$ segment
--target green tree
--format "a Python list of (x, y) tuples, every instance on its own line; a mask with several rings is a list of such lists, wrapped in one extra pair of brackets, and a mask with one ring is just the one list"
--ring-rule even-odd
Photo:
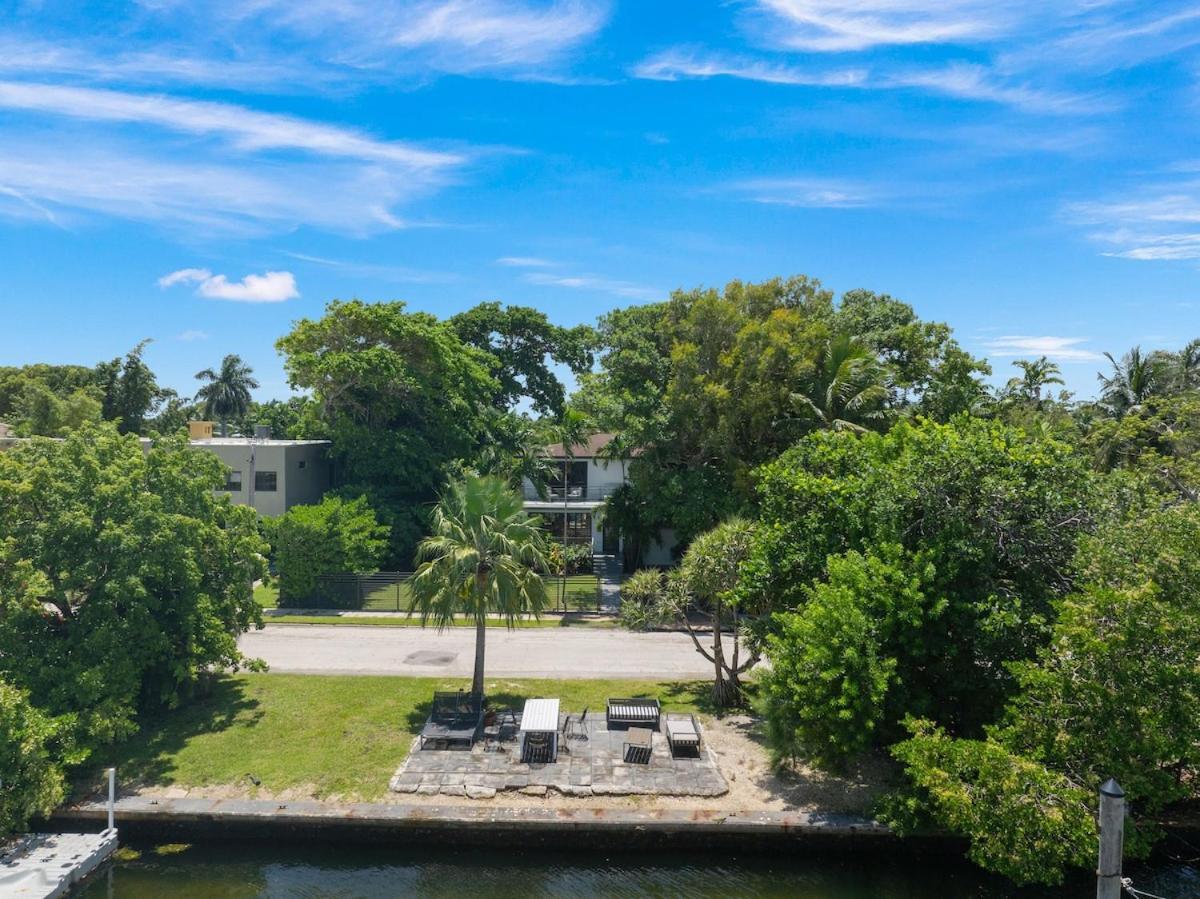
[(1124, 415), (1130, 410), (1138, 407), (1153, 395), (1161, 392), (1167, 385), (1169, 378), (1168, 366), (1164, 357), (1157, 353), (1144, 354), (1139, 347), (1134, 347), (1118, 361), (1109, 353), (1104, 354), (1111, 364), (1112, 370), (1111, 374), (1097, 373), (1101, 384), (1101, 400), (1117, 416)]
[(262, 620), (250, 586), (262, 571), (262, 544), (253, 510), (232, 505), (214, 492), (224, 482), (225, 468), (216, 457), (190, 450), (182, 437), (163, 438), (145, 452), (136, 437), (118, 435), (112, 426), (87, 426), (58, 441), (35, 438), (0, 454), (0, 679), (29, 693), (31, 702), (53, 718), (65, 717), (83, 749), (133, 734), (139, 710), (178, 705), (205, 672), (244, 664), (236, 636)]
[(508, 411), (523, 397), (528, 398), (534, 410), (540, 414), (558, 416), (562, 414), (565, 397), (564, 388), (551, 368), (552, 364), (564, 365), (576, 376), (591, 370), (596, 333), (590, 326), (582, 325), (569, 329), (553, 325), (542, 311), (522, 306), (503, 306), (498, 302), (486, 302), (449, 318), (449, 324), (464, 343), (486, 352), (495, 359), (493, 373), (499, 388), (493, 400), (497, 408)]
[(302, 319), (277, 343), (292, 387), (312, 392), (318, 425), (306, 429), (306, 436), (330, 438), (341, 491), (349, 496), (365, 495), (392, 531), (388, 565), (405, 566), (427, 525), (427, 510), (450, 473), (475, 457), (485, 439), (498, 383), (490, 376), (491, 358), (486, 352), (464, 345), (449, 325), (426, 313), (408, 313), (401, 302), (371, 304), (356, 300), (331, 302), (320, 320)]
[(319, 594), (319, 578), (326, 575), (375, 572), (387, 549), (387, 528), (381, 525), (364, 496), (350, 501), (337, 496), (326, 496), (319, 504), (294, 506), (270, 524), (268, 532), (272, 542), (279, 579), (281, 605), (301, 605)]
[[(890, 543), (903, 548), (903, 559), (921, 559), (919, 568), (903, 562), (908, 577), (919, 577), (929, 609), (941, 609), (936, 620), (912, 639), (887, 648), (905, 675), (903, 699), (875, 733), (892, 734), (905, 710), (931, 717), (957, 735), (974, 733), (994, 718), (1015, 686), (1007, 664), (1032, 657), (1045, 640), (1055, 601), (1074, 588), (1073, 561), (1079, 534), (1091, 526), (1095, 485), (1084, 460), (1072, 448), (1049, 437), (1030, 435), (1000, 423), (960, 417), (943, 426), (924, 420), (897, 423), (886, 435), (819, 431), (760, 471), (760, 515), (755, 545), (742, 569), (738, 592), (775, 597), (779, 608), (803, 610), (813, 600), (812, 585), (831, 581), (830, 561), (850, 551), (879, 557)], [(836, 613), (877, 616), (878, 609)]]
[(819, 348), (813, 360), (813, 371), (800, 393), (793, 394), (793, 400), (801, 417), (821, 428), (836, 430), (865, 431), (870, 424), (876, 424), (886, 419), (884, 405), (889, 395), (883, 368), (869, 349), (849, 335), (841, 334), (832, 337)]
[(105, 421), (117, 421), (121, 433), (145, 434), (147, 420), (152, 417), (166, 394), (160, 388), (153, 372), (143, 359), (145, 349), (153, 341), (146, 339), (139, 343), (125, 355), (124, 359), (118, 358), (97, 365), (95, 371), (96, 382), (102, 393), (102, 415)]
[(835, 769), (882, 740), (895, 737), (898, 722), (924, 699), (920, 693), (921, 674), (934, 661), (921, 652), (929, 627), (935, 627), (946, 603), (926, 597), (926, 585), (934, 580), (933, 568), (908, 557), (898, 545), (882, 545), (876, 555), (853, 552), (828, 558), (828, 578), (806, 588), (807, 600), (799, 610), (776, 615), (765, 645), (772, 664), (762, 677), (761, 705), (776, 761), (802, 756)]
[(917, 792), (915, 798), (892, 798), (889, 816), (903, 834), (914, 820), (930, 817), (942, 827), (970, 839), (969, 857), (981, 866), (1004, 875), (1018, 883), (1061, 884), (1065, 869), (1094, 864), (1097, 830), (1090, 799), (1092, 794), (1067, 777), (990, 740), (953, 739), (927, 721), (911, 720), (912, 737), (892, 748)]
[(1059, 366), (1043, 356), (1035, 360), (1018, 360), (1012, 363), (1022, 371), (1021, 376), (1009, 380), (1003, 392), (1005, 397), (1039, 409), (1051, 399), (1046, 389), (1051, 385), (1064, 385)]
[(1196, 616), (1196, 598), (1200, 593), (1200, 513), (1192, 503), (1161, 507), (1152, 502), (1109, 517), (1080, 541), (1076, 566), (1081, 587), (1056, 604), (1051, 634), (1034, 658), (1012, 662), (1016, 689), (998, 722), (979, 740), (956, 740), (927, 722), (913, 723), (913, 737), (895, 747), (915, 790), (889, 803), (907, 813), (928, 814), (935, 822), (970, 838), (972, 858), (1018, 881), (1060, 882), (1067, 867), (1086, 865), (1094, 859), (1095, 790), (1107, 777), (1117, 777), (1130, 800), (1131, 820), (1125, 851), (1132, 857), (1144, 856), (1159, 833), (1155, 820), (1170, 804), (1197, 798), (1200, 769), (1200, 616)]
[[(696, 538), (689, 547), (681, 562), (678, 583), (682, 589), (676, 592), (675, 615), (688, 631), (696, 649), (714, 667), (713, 700), (718, 707), (736, 705), (742, 701), (741, 676), (758, 662), (760, 655), (754, 646), (742, 657), (742, 617), (744, 613), (762, 614), (761, 603), (735, 595), (741, 565), (749, 553), (754, 533), (754, 525), (744, 518), (734, 517)], [(707, 612), (711, 625), (711, 648), (704, 647), (689, 614), (692, 609)], [(730, 648), (727, 654), (723, 629), (731, 628)]]
[(0, 838), (12, 832), (24, 830), (31, 818), (48, 815), (65, 797), (65, 779), (58, 745), (62, 725), (48, 717), (30, 704), (26, 693), (0, 680)]
[(419, 614), (423, 625), (432, 622), (440, 628), (450, 625), (459, 613), (475, 619), (476, 641), (472, 692), (483, 695), (487, 618), (489, 614), (501, 614), (509, 627), (514, 627), (518, 617), (527, 614), (540, 615), (547, 603), (543, 582), (538, 572), (547, 569), (546, 553), (538, 517), (524, 513), (522, 498), (498, 477), (472, 477), (449, 483), (432, 516), (432, 533), (420, 543), (416, 557), (419, 565), (412, 580), (413, 610)]
[(196, 379), (206, 382), (197, 393), (196, 400), (202, 404), (204, 416), (216, 416), (220, 423), (221, 437), (227, 436), (227, 421), (232, 418), (241, 418), (248, 412), (252, 401), (250, 391), (258, 388), (259, 384), (252, 374), (252, 369), (236, 354), (225, 355), (219, 370), (205, 369), (195, 375)]

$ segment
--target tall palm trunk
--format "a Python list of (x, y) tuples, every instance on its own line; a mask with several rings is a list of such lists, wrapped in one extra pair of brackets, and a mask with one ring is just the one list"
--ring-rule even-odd
[(471, 693), (482, 696), (484, 692), (485, 652), (486, 633), (487, 627), (486, 612), (482, 611), (477, 613), (476, 624), (476, 639), (474, 668)]

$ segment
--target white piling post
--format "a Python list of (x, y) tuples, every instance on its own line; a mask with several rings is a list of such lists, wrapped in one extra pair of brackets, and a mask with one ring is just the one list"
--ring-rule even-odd
[(115, 796), (115, 767), (111, 767), (107, 769), (108, 779), (108, 802), (107, 829), (111, 832), (114, 828)]
[(1097, 899), (1120, 899), (1122, 892), (1123, 831), (1125, 812), (1125, 793), (1115, 780), (1110, 778), (1099, 789), (1099, 862), (1097, 872)]

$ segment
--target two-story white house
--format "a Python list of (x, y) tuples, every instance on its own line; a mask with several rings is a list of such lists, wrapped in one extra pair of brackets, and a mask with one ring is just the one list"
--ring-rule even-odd
[[(549, 481), (547, 496), (543, 499), (528, 480), (524, 485), (524, 506), (528, 511), (542, 513), (550, 539), (563, 541), (565, 519), (565, 539), (568, 544), (589, 544), (596, 555), (619, 556), (622, 549), (621, 542), (614, 530), (606, 526), (599, 510), (605, 501), (626, 479), (629, 459), (603, 459), (603, 452), (615, 435), (608, 433), (597, 433), (589, 437), (586, 442), (575, 445), (569, 457), (560, 443), (546, 447), (546, 453), (555, 465), (556, 473)], [(672, 561), (671, 550), (675, 543), (673, 531), (664, 531), (643, 555), (646, 565), (669, 565)]]

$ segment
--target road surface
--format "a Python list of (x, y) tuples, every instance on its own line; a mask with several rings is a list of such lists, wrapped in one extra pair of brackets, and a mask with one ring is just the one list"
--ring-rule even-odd
[[(269, 625), (260, 631), (252, 631), (242, 636), (238, 644), (247, 656), (264, 659), (274, 672), (470, 677), (473, 668), (475, 631), (470, 628), (452, 628), (439, 634), (436, 630), (405, 627)], [(620, 630), (539, 628), (512, 630), (488, 628), (486, 648), (486, 671), (490, 677), (528, 677), (570, 679), (611, 678), (663, 680), (674, 679), (700, 679), (713, 676), (712, 666), (699, 655), (686, 633), (632, 633)]]

